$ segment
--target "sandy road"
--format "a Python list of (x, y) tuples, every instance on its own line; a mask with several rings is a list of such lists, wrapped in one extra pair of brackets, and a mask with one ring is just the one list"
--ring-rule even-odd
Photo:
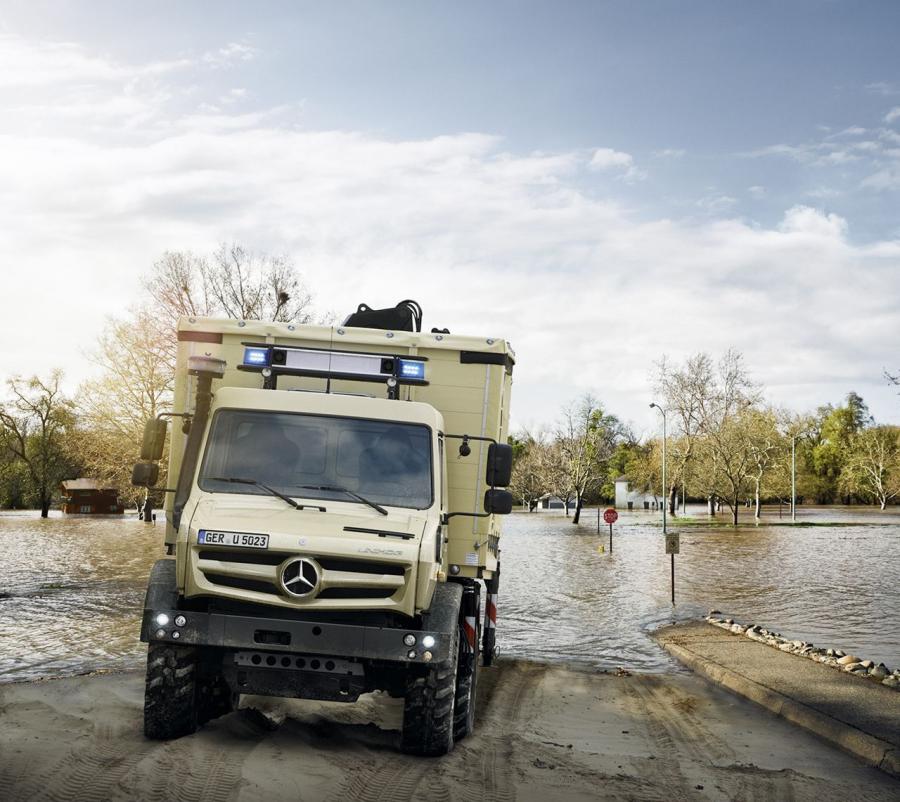
[(327, 802), (397, 800), (483, 800), (487, 802), (619, 799), (662, 800), (818, 800), (865, 796), (868, 802), (898, 799), (900, 784), (750, 704), (687, 674), (612, 676), (531, 663), (505, 662), (482, 673), (479, 685), (479, 730), (443, 759), (415, 759), (395, 751), (402, 703), (375, 694), (352, 706), (248, 697), (241, 710), (178, 742), (150, 743), (141, 736), (142, 676), (119, 674), (0, 686), (0, 800), (70, 802), (115, 800), (186, 801), (323, 800)]

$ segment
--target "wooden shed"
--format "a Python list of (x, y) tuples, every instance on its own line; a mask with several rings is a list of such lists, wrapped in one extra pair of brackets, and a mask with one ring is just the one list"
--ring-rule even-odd
[(119, 515), (124, 514), (124, 508), (118, 499), (118, 491), (114, 488), (102, 488), (97, 480), (86, 478), (62, 481), (61, 485), (63, 505), (62, 509), (65, 514), (110, 515)]

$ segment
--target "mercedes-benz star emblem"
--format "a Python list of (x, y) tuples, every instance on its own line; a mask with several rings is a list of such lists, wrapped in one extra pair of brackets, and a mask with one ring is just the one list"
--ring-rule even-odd
[(281, 572), (281, 581), (285, 590), (291, 595), (300, 597), (308, 595), (314, 591), (318, 585), (319, 579), (319, 574), (315, 565), (309, 560), (302, 558), (297, 558), (287, 563)]

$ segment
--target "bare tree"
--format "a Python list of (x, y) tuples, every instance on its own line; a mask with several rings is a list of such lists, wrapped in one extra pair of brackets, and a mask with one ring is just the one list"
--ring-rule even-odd
[(748, 492), (747, 481), (754, 463), (747, 434), (750, 410), (760, 399), (758, 388), (750, 378), (739, 352), (729, 349), (718, 363), (714, 376), (714, 390), (700, 400), (701, 459), (705, 464), (701, 470), (714, 494), (723, 498), (731, 509), (733, 522), (737, 524), (741, 497)]
[(515, 456), (510, 487), (511, 491), (522, 500), (523, 507), (531, 513), (540, 499), (550, 486), (545, 469), (547, 458), (545, 453), (549, 446), (546, 435), (540, 431), (534, 435), (526, 431), (521, 433), (515, 438), (514, 447)]
[(239, 319), (269, 320), (283, 322), (306, 323), (311, 322), (312, 296), (293, 264), (286, 256), (257, 254), (239, 244), (222, 244), (211, 257), (199, 256), (187, 251), (168, 251), (156, 263), (144, 282), (145, 289), (157, 300), (170, 327), (174, 328), (179, 316), (224, 316)]
[(581, 399), (565, 408), (557, 428), (555, 441), (560, 472), (575, 498), (575, 512), (572, 522), (578, 524), (585, 495), (599, 489), (608, 473), (607, 467), (617, 445), (624, 433), (624, 427), (616, 417), (605, 413), (597, 399), (587, 393)]
[(778, 417), (774, 410), (768, 409), (763, 410), (749, 409), (745, 415), (747, 443), (752, 466), (750, 470), (754, 493), (754, 517), (758, 523), (761, 517), (761, 495), (764, 483), (775, 466), (779, 456), (784, 453), (784, 437), (779, 430)]
[(19, 377), (13, 377), (6, 381), (11, 400), (0, 408), (0, 444), (25, 467), (43, 518), (48, 517), (54, 491), (71, 470), (71, 463), (66, 447), (66, 436), (74, 424), (74, 416), (71, 402), (62, 394), (60, 387), (62, 372), (55, 369), (47, 380), (34, 376), (26, 380)]
[(129, 319), (110, 319), (98, 340), (97, 348), (90, 357), (103, 371), (98, 377), (84, 383), (79, 389), (77, 402), (80, 423), (74, 437), (86, 468), (102, 482), (117, 488), (119, 492), (137, 502), (139, 491), (130, 485), (130, 468), (137, 457), (145, 421), (170, 409), (174, 384), (176, 344), (168, 326), (146, 310), (138, 310)]
[(842, 490), (851, 493), (856, 493), (874, 498), (884, 510), (888, 501), (900, 495), (900, 431), (897, 427), (887, 426), (876, 426), (863, 430), (854, 436), (851, 442), (849, 458), (841, 476)]
[(672, 364), (664, 357), (657, 365), (653, 390), (661, 396), (674, 425), (667, 455), (668, 502), (670, 515), (676, 515), (677, 487), (683, 483), (690, 461), (694, 457), (697, 442), (703, 431), (704, 415), (715, 392), (714, 370), (712, 361), (706, 353), (700, 353), (689, 357), (682, 366)]

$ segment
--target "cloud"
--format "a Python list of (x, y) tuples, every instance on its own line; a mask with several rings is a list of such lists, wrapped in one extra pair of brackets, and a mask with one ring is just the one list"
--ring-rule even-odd
[(900, 119), (900, 106), (892, 108), (885, 116), (884, 121), (889, 124), (893, 123), (895, 120)]
[[(583, 151), (517, 153), (494, 133), (462, 132), (425, 138), (390, 138), (366, 131), (312, 130), (296, 126), (295, 104), (269, 108), (240, 103), (240, 114), (218, 102), (223, 90), (199, 87), (182, 109), (183, 88), (175, 81), (138, 86), (131, 93), (146, 121), (135, 130), (116, 127), (94, 130), (64, 116), (36, 133), (33, 120), (11, 116), (0, 139), (0, 266), (9, 303), (2, 320), (2, 342), (12, 344), (28, 331), (29, 349), (0, 348), (0, 373), (27, 372), (65, 365), (74, 383), (88, 370), (81, 354), (94, 340), (106, 316), (140, 301), (139, 277), (166, 248), (208, 251), (224, 240), (290, 256), (305, 275), (321, 307), (345, 314), (362, 301), (378, 307), (412, 296), (425, 306), (426, 326), (447, 326), (456, 333), (509, 337), (518, 352), (514, 421), (552, 420), (561, 401), (592, 387), (624, 418), (646, 411), (649, 369), (664, 351), (675, 359), (696, 351), (737, 346), (775, 401), (808, 408), (880, 381), (882, 365), (894, 362), (890, 334), (900, 329), (900, 242), (854, 245), (847, 220), (808, 205), (793, 206), (774, 227), (729, 218), (735, 198), (713, 191), (704, 201), (702, 219), (682, 220), (637, 215), (610, 189), (585, 179), (606, 172), (623, 177), (636, 166), (630, 154), (601, 147), (587, 161)], [(97, 79), (83, 115), (100, 120), (123, 97), (137, 67), (108, 64), (120, 77)], [(70, 104), (68, 88), (50, 86), (40, 102), (51, 108), (55, 95)], [(54, 326), (34, 327), (35, 309)], [(219, 111), (197, 112), (204, 101)]]
[(761, 199), (765, 197), (767, 193), (766, 188), (760, 185), (755, 185), (748, 188), (748, 194), (755, 199)]
[(683, 157), (687, 152), (683, 149), (666, 148), (666, 149), (653, 151), (653, 156), (657, 158), (666, 158), (679, 159)]
[(900, 94), (900, 86), (887, 82), (872, 82), (865, 86), (866, 91), (872, 94), (884, 96), (890, 96)]
[(594, 150), (588, 166), (593, 171), (622, 171), (623, 177), (627, 180), (642, 180), (646, 178), (646, 172), (636, 167), (632, 156), (628, 153), (604, 147)]

